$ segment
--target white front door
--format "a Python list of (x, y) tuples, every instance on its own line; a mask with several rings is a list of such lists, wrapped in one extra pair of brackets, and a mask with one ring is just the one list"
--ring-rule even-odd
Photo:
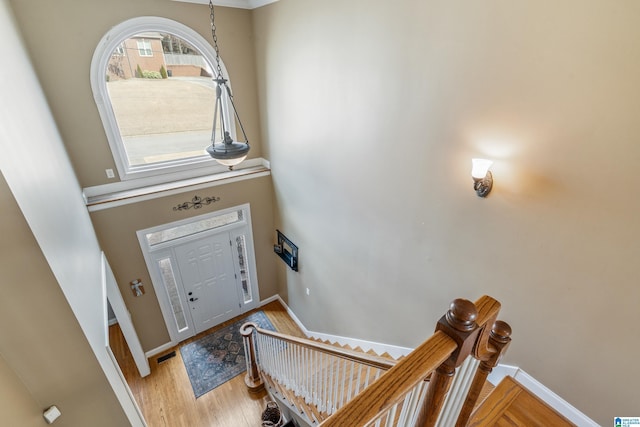
[(242, 305), (238, 296), (239, 283), (236, 276), (230, 236), (228, 232), (209, 236), (174, 247), (180, 278), (186, 295), (187, 303), (192, 320), (195, 334), (199, 333), (240, 314)]
[(176, 344), (204, 330), (257, 307), (260, 301), (259, 296), (252, 232), (250, 208), (247, 204), (137, 231), (138, 237), (172, 344)]

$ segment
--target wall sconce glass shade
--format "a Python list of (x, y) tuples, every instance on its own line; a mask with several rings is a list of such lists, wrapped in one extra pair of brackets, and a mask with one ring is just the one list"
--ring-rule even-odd
[(471, 174), (474, 181), (474, 189), (479, 197), (486, 197), (490, 192), (492, 188), (493, 182), (492, 174), (489, 169), (493, 163), (491, 160), (474, 158), (476, 159), (472, 159), (472, 170)]

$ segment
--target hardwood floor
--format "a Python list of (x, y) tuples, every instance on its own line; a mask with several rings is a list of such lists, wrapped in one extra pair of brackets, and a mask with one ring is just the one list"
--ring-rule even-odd
[[(261, 416), (269, 399), (266, 391), (254, 394), (249, 393), (244, 383), (244, 374), (240, 375), (197, 399), (195, 397), (180, 354), (179, 346), (198, 339), (237, 320), (237, 318), (204, 332), (149, 360), (152, 374), (144, 378), (140, 378), (133, 359), (125, 343), (118, 324), (111, 326), (109, 332), (110, 346), (117, 360), (149, 427), (246, 427), (260, 426)], [(275, 328), (280, 332), (301, 337), (305, 336), (279, 302), (275, 301), (260, 308), (268, 317)], [(159, 363), (156, 359), (175, 350), (176, 356)]]

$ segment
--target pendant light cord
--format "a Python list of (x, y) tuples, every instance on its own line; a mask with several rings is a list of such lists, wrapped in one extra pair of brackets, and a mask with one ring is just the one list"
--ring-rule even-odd
[(217, 36), (216, 32), (215, 19), (214, 9), (212, 0), (209, 0), (210, 18), (211, 29), (213, 42), (213, 46), (216, 54), (217, 70), (217, 79), (222, 79), (222, 72), (220, 60), (219, 49), (217, 41)]
[[(209, 0), (210, 18), (213, 45), (216, 55), (216, 61), (217, 75), (216, 80), (219, 86), (224, 86), (227, 92), (235, 118), (239, 125), (245, 141), (248, 147), (249, 142), (243, 125), (237, 112), (231, 91), (228, 85), (226, 83), (227, 79), (223, 79), (222, 70), (216, 31), (215, 20), (215, 15), (214, 11), (213, 0)], [(223, 127), (224, 129), (224, 123), (221, 123)], [(223, 140), (225, 139), (223, 132)], [(214, 142), (212, 137), (212, 139), (212, 145)]]

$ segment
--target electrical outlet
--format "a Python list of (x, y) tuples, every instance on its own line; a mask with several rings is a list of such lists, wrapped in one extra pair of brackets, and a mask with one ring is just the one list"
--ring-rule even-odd
[(306, 288), (306, 295), (310, 295), (310, 289), (308, 288)]
[(107, 178), (115, 178), (115, 175), (113, 169), (107, 169), (105, 170)]

